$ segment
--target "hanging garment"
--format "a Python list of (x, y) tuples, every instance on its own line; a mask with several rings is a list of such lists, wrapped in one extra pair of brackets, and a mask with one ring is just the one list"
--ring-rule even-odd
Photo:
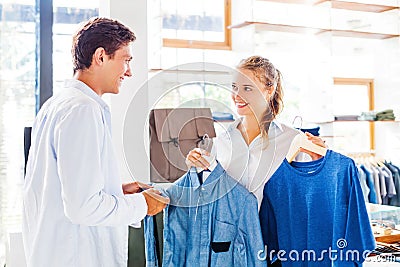
[[(164, 211), (163, 252), (162, 267), (218, 266), (266, 266), (266, 261), (258, 258), (259, 252), (264, 250), (258, 214), (258, 205), (256, 197), (225, 172), (226, 171), (218, 164), (201, 186), (195, 167), (191, 169), (188, 173), (176, 182), (164, 194), (170, 198), (170, 203)], [(145, 221), (146, 267), (159, 266), (158, 261), (157, 245), (154, 236), (154, 223), (152, 217), (147, 217)]]
[[(368, 166), (368, 171), (369, 170), (371, 171), (373, 178), (375, 190), (377, 194), (376, 193), (378, 204), (382, 204), (382, 198), (381, 189), (380, 184), (381, 186), (379, 174), (377, 170), (373, 167)], [(367, 166), (365, 166), (366, 167), (367, 169)]]
[(389, 204), (393, 206), (400, 206), (400, 172), (398, 168), (392, 164), (390, 163), (385, 163), (385, 166), (392, 172), (393, 180), (395, 185), (395, 189), (397, 194), (389, 200)]
[[(267, 248), (267, 259), (271, 262), (280, 258), (282, 266), (361, 266), (366, 254), (375, 248), (375, 243), (358, 177), (358, 173), (353, 160), (338, 153), (328, 150), (326, 156), (318, 160), (310, 162), (293, 162), (292, 165), (285, 159), (266, 185), (260, 211), (260, 219), (264, 241)], [(276, 253), (281, 250), (287, 254)], [(332, 251), (336, 251), (336, 255), (332, 255)], [(346, 256), (353, 253), (354, 257)]]
[(365, 165), (361, 165), (360, 167), (363, 172), (365, 173), (366, 177), (367, 184), (369, 188), (370, 192), (369, 193), (369, 202), (371, 203), (378, 204), (378, 199), (377, 194), (374, 183), (374, 178), (372, 172), (365, 167)]
[(390, 170), (384, 166), (378, 168), (381, 174), (384, 178), (386, 190), (386, 195), (382, 200), (383, 204), (385, 205), (389, 205), (390, 199), (396, 195), (395, 187), (392, 174)]
[(150, 174), (150, 180), (153, 182), (173, 182), (183, 175), (187, 170), (185, 162), (186, 155), (194, 148), (198, 147), (199, 143), (203, 140), (205, 136), (212, 138), (216, 136), (210, 108), (179, 108), (177, 109), (155, 109), (151, 111), (149, 120), (150, 134), (150, 159), (151, 163)]
[(363, 170), (358, 166), (357, 167), (358, 172), (359, 176), (359, 179), (363, 194), (365, 202), (367, 203), (369, 202), (369, 198), (370, 190), (367, 183), (367, 176)]
[(380, 192), (382, 201), (381, 205), (382, 204), (386, 205), (387, 203), (387, 197), (388, 199), (387, 193), (388, 195), (386, 185), (385, 176), (380, 168), (376, 166), (371, 167), (375, 170), (379, 178), (380, 186)]

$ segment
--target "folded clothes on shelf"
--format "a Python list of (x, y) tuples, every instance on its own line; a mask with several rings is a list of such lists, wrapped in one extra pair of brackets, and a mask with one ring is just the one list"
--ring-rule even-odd
[(376, 112), (374, 111), (370, 111), (366, 112), (362, 112), (360, 116), (359, 115), (358, 120), (368, 121), (372, 121), (376, 120)]
[(395, 116), (393, 110), (394, 109), (389, 109), (379, 112), (376, 113), (376, 120), (379, 121), (395, 120)]
[(333, 118), (335, 118), (335, 121), (349, 121), (358, 120), (358, 115), (337, 115)]
[(234, 119), (233, 114), (225, 112), (212, 112), (212, 116), (214, 121), (234, 121)]

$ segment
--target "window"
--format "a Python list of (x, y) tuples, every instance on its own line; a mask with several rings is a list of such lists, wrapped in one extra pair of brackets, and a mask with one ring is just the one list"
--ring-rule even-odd
[(36, 19), (35, 0), (10, 0), (0, 2), (0, 21), (1, 25), (0, 36), (0, 267), (5, 264), (5, 244), (8, 232), (20, 230), (22, 203), (21, 191), (23, 182), (24, 165), (23, 142), (23, 128), (31, 124), (35, 115), (35, 97), (36, 61), (35, 56), (36, 34)]
[(231, 93), (230, 88), (223, 85), (206, 82), (192, 82), (183, 84), (171, 89), (165, 94), (160, 99), (156, 104), (155, 108), (174, 108), (178, 107), (182, 108), (187, 107), (210, 107), (212, 111), (225, 112), (232, 113), (231, 104)]
[(72, 0), (68, 1), (58, 0), (54, 0), (53, 13), (54, 11), (53, 40), (53, 87), (55, 92), (62, 87), (64, 80), (72, 77), (73, 73), (72, 59), (71, 55), (72, 37), (81, 22), (85, 21), (94, 16), (98, 16), (99, 10), (98, 11), (99, 4), (99, 0), (88, 0), (84, 1)]
[(231, 49), (231, 35), (230, 31), (227, 27), (231, 21), (231, 8), (230, 6), (231, 0), (207, 0), (197, 1), (175, 0), (161, 0), (162, 26), (163, 45), (170, 47), (190, 48), (211, 49)]
[[(38, 58), (36, 52), (38, 23), (40, 14), (37, 13), (36, 0), (9, 0), (0, 2), (0, 21), (1, 25), (0, 36), (0, 267), (5, 265), (5, 247), (8, 232), (16, 232), (21, 230), (22, 212), (22, 190), (24, 171), (24, 138), (23, 131), (25, 126), (31, 126), (35, 117), (36, 108), (41, 100), (35, 94), (36, 83), (40, 83), (38, 75)], [(70, 0), (72, 1), (54, 1), (54, 24), (53, 31), (54, 55), (49, 51), (40, 51), (41, 55), (49, 58), (53, 57), (54, 77), (51, 77), (51, 72), (43, 72), (49, 79), (54, 78), (54, 86), (64, 79), (72, 76), (72, 65), (70, 52), (72, 39), (71, 35), (77, 27), (78, 23), (98, 14), (99, 2), (94, 0), (86, 1)], [(39, 1), (44, 5), (51, 5), (51, 1)], [(45, 25), (51, 27), (50, 22)], [(52, 90), (50, 84), (47, 89)], [(40, 88), (40, 95), (44, 88)], [(46, 6), (51, 11), (50, 6)]]
[[(334, 84), (333, 105), (334, 109), (333, 112), (335, 116), (346, 115), (361, 115), (362, 112), (370, 111), (374, 109), (374, 101), (373, 80), (369, 79), (339, 78), (334, 78)], [(333, 141), (335, 149), (336, 149), (348, 152), (370, 152), (375, 150), (375, 126), (373, 122), (363, 121), (337, 121), (333, 123), (333, 131), (335, 137)]]

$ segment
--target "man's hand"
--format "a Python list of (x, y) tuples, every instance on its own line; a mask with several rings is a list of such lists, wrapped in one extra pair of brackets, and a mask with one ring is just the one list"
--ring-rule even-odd
[(159, 191), (155, 189), (149, 189), (147, 190), (142, 192), (143, 196), (144, 196), (148, 206), (148, 210), (147, 215), (148, 215), (152, 216), (157, 214), (163, 210), (170, 201), (168, 197), (163, 197)]
[(123, 193), (126, 194), (132, 194), (140, 192), (143, 190), (149, 189), (153, 187), (146, 184), (136, 181), (134, 182), (126, 183), (122, 185)]

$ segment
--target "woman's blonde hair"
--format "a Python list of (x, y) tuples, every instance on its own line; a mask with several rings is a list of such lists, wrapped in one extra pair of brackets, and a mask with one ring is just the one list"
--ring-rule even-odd
[(265, 88), (272, 88), (271, 93), (271, 97), (268, 103), (268, 107), (265, 111), (260, 122), (261, 128), (261, 133), (264, 137), (268, 135), (269, 125), (282, 110), (283, 108), (283, 100), (282, 77), (281, 72), (277, 69), (274, 66), (268, 59), (260, 56), (252, 56), (242, 60), (237, 67), (239, 69), (244, 69), (252, 71), (259, 81), (265, 84)]

